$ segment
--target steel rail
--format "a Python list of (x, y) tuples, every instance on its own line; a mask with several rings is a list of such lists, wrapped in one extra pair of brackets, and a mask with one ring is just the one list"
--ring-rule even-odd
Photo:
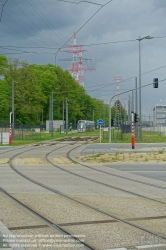
[[(166, 240), (166, 235), (164, 235), (160, 233), (154, 231), (144, 227), (136, 224), (128, 220), (127, 220), (115, 215), (116, 214), (109, 213), (99, 208), (94, 206), (71, 197), (70, 196), (63, 193), (58, 190), (52, 188), (35, 180), (24, 174), (13, 166), (12, 164), (12, 160), (17, 156), (20, 154), (17, 154), (10, 159), (9, 164), (12, 169), (20, 175), (26, 179), (48, 190), (52, 192), (60, 195), (68, 199), (91, 209), (96, 211), (113, 218), (119, 221), (134, 227), (143, 231), (149, 233), (158, 237)], [(80, 147), (80, 145), (76, 147), (75, 148), (75, 149), (79, 147)], [(51, 152), (55, 151), (56, 150), (52, 150)], [(142, 195), (137, 195), (139, 196), (141, 196)], [(20, 153), (21, 154), (24, 152)], [(51, 164), (53, 165), (52, 162)], [(123, 189), (122, 191), (124, 191)], [(138, 194), (134, 194), (136, 195)], [(156, 201), (155, 199), (154, 201)]]
[[(151, 201), (165, 205), (166, 205), (166, 202), (160, 201), (153, 198), (148, 197), (134, 192), (132, 191), (127, 190), (119, 187), (117, 187), (113, 185), (107, 184), (100, 181), (95, 180), (88, 177), (83, 176), (79, 174), (73, 172), (69, 170), (67, 170), (55, 164), (51, 161), (49, 160), (48, 155), (55, 151), (53, 150), (47, 154), (46, 153), (46, 157), (47, 161), (55, 167), (61, 170), (70, 174), (86, 180), (99, 184), (105, 186), (109, 188), (112, 188), (116, 190), (130, 194), (134, 196), (135, 196), (149, 200), (151, 200)], [(72, 159), (69, 155), (69, 153), (79, 147), (80, 147), (80, 145), (76, 147), (75, 148), (70, 150), (69, 152), (68, 150), (67, 156), (71, 161), (80, 165), (85, 166), (87, 165), (84, 165)], [(108, 173), (106, 172), (105, 172), (106, 174)], [(87, 167), (88, 169), (88, 166)]]
[(95, 250), (94, 248), (85, 243), (80, 240), (76, 236), (72, 236), (70, 233), (63, 229), (57, 224), (56, 224), (40, 214), (31, 208), (24, 204), (20, 201), (8, 193), (7, 191), (0, 187), (1, 192), (4, 194), (18, 205), (22, 207), (25, 210), (34, 216), (39, 219), (47, 225), (55, 230), (56, 230), (63, 234), (70, 236), (74, 241), (73, 243), (77, 244), (78, 245), (82, 244), (84, 249), (91, 250)]
[[(99, 172), (112, 176), (127, 180), (128, 180), (142, 184), (149, 186), (155, 187), (157, 188), (166, 190), (166, 187), (165, 187), (158, 185), (149, 183), (142, 181), (137, 180), (127, 177), (121, 176), (117, 174), (110, 173), (102, 170), (97, 169), (93, 167), (86, 165), (81, 162), (76, 160), (77, 159), (73, 159), (70, 155), (70, 153), (75, 149), (71, 149), (70, 152), (67, 153), (67, 157), (73, 162), (83, 166), (85, 167), (96, 171)], [(104, 166), (111, 169), (112, 169), (112, 168), (108, 166)]]

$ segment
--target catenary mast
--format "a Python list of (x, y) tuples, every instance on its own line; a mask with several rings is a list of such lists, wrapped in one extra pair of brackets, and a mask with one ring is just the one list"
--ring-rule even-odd
[(120, 100), (120, 82), (122, 79), (122, 77), (117, 74), (117, 75), (114, 79), (116, 83), (116, 108), (115, 113), (114, 126), (118, 126), (119, 127), (122, 122), (122, 117), (121, 110), (122, 106)]

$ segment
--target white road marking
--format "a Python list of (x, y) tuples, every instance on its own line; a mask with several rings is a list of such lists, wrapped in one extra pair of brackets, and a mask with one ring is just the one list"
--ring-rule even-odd
[(166, 246), (166, 244), (154, 244), (156, 245), (152, 244), (154, 245), (148, 245), (140, 246), (136, 246), (137, 249), (145, 249), (157, 247), (161, 247)]

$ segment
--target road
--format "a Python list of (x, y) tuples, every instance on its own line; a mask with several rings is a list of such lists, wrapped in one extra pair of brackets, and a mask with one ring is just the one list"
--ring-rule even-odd
[[(131, 149), (131, 144), (127, 143), (124, 144), (120, 143), (114, 143), (110, 144), (94, 144), (90, 145), (84, 149), (81, 153), (82, 157), (90, 154), (109, 153), (115, 153), (117, 150), (124, 153), (133, 153), (137, 151), (138, 152), (142, 153), (148, 152), (152, 150), (157, 151), (160, 149), (166, 148), (166, 143), (142, 143), (136, 144), (136, 146), (134, 150)], [(146, 162), (148, 163), (118, 163), (112, 164), (114, 163), (108, 164), (104, 164), (112, 168), (127, 172), (157, 180), (166, 182), (166, 164), (164, 163), (150, 163)]]
[[(49, 145), (45, 145), (37, 147), (20, 148), (13, 150), (15, 147), (9, 148), (13, 151), (7, 152), (10, 149), (0, 150), (0, 167), (1, 173), (0, 178), (1, 186), (17, 198), (39, 212), (47, 215), (54, 221), (73, 234), (86, 235), (85, 241), (91, 245), (97, 250), (106, 250), (119, 247), (130, 250), (129, 246), (147, 245), (147, 239), (152, 244), (165, 243), (166, 241), (157, 237), (153, 237), (149, 234), (118, 221), (113, 217), (96, 212), (91, 209), (86, 208), (80, 204), (78, 205), (67, 199), (46, 189), (42, 188), (19, 175), (11, 169), (8, 158), (15, 157), (12, 161), (17, 170), (33, 179), (35, 179), (39, 182), (74, 198), (99, 208), (113, 215), (119, 216), (123, 219), (128, 219), (133, 223), (165, 235), (166, 226), (165, 222), (166, 220), (165, 205), (159, 201), (166, 203), (166, 164), (132, 163), (121, 163), (87, 164), (87, 166), (74, 163), (67, 158), (67, 153), (74, 149), (71, 153), (78, 160), (79, 155), (86, 155), (96, 153), (113, 153), (119, 150), (125, 152), (132, 151), (129, 144), (92, 144), (88, 145), (82, 144), (73, 144), (73, 142), (69, 144)], [(34, 227), (38, 226), (36, 221), (32, 221), (25, 223), (19, 220), (20, 215), (16, 214), (16, 208), (12, 203), (8, 206), (9, 201), (1, 194), (1, 198), (3, 198), (3, 212), (0, 220), (10, 228), (17, 227), (25, 234), (24, 230), (27, 225), (32, 228), (30, 232), (34, 233)], [(146, 144), (139, 144), (136, 150), (147, 151), (152, 149), (157, 150), (165, 148), (166, 144)], [(141, 239), (145, 236), (146, 240)]]

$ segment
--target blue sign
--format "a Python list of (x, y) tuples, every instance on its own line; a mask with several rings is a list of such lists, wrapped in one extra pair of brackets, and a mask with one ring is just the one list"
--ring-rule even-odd
[(98, 119), (98, 124), (101, 125), (104, 123), (102, 119), (100, 119), (99, 121)]

